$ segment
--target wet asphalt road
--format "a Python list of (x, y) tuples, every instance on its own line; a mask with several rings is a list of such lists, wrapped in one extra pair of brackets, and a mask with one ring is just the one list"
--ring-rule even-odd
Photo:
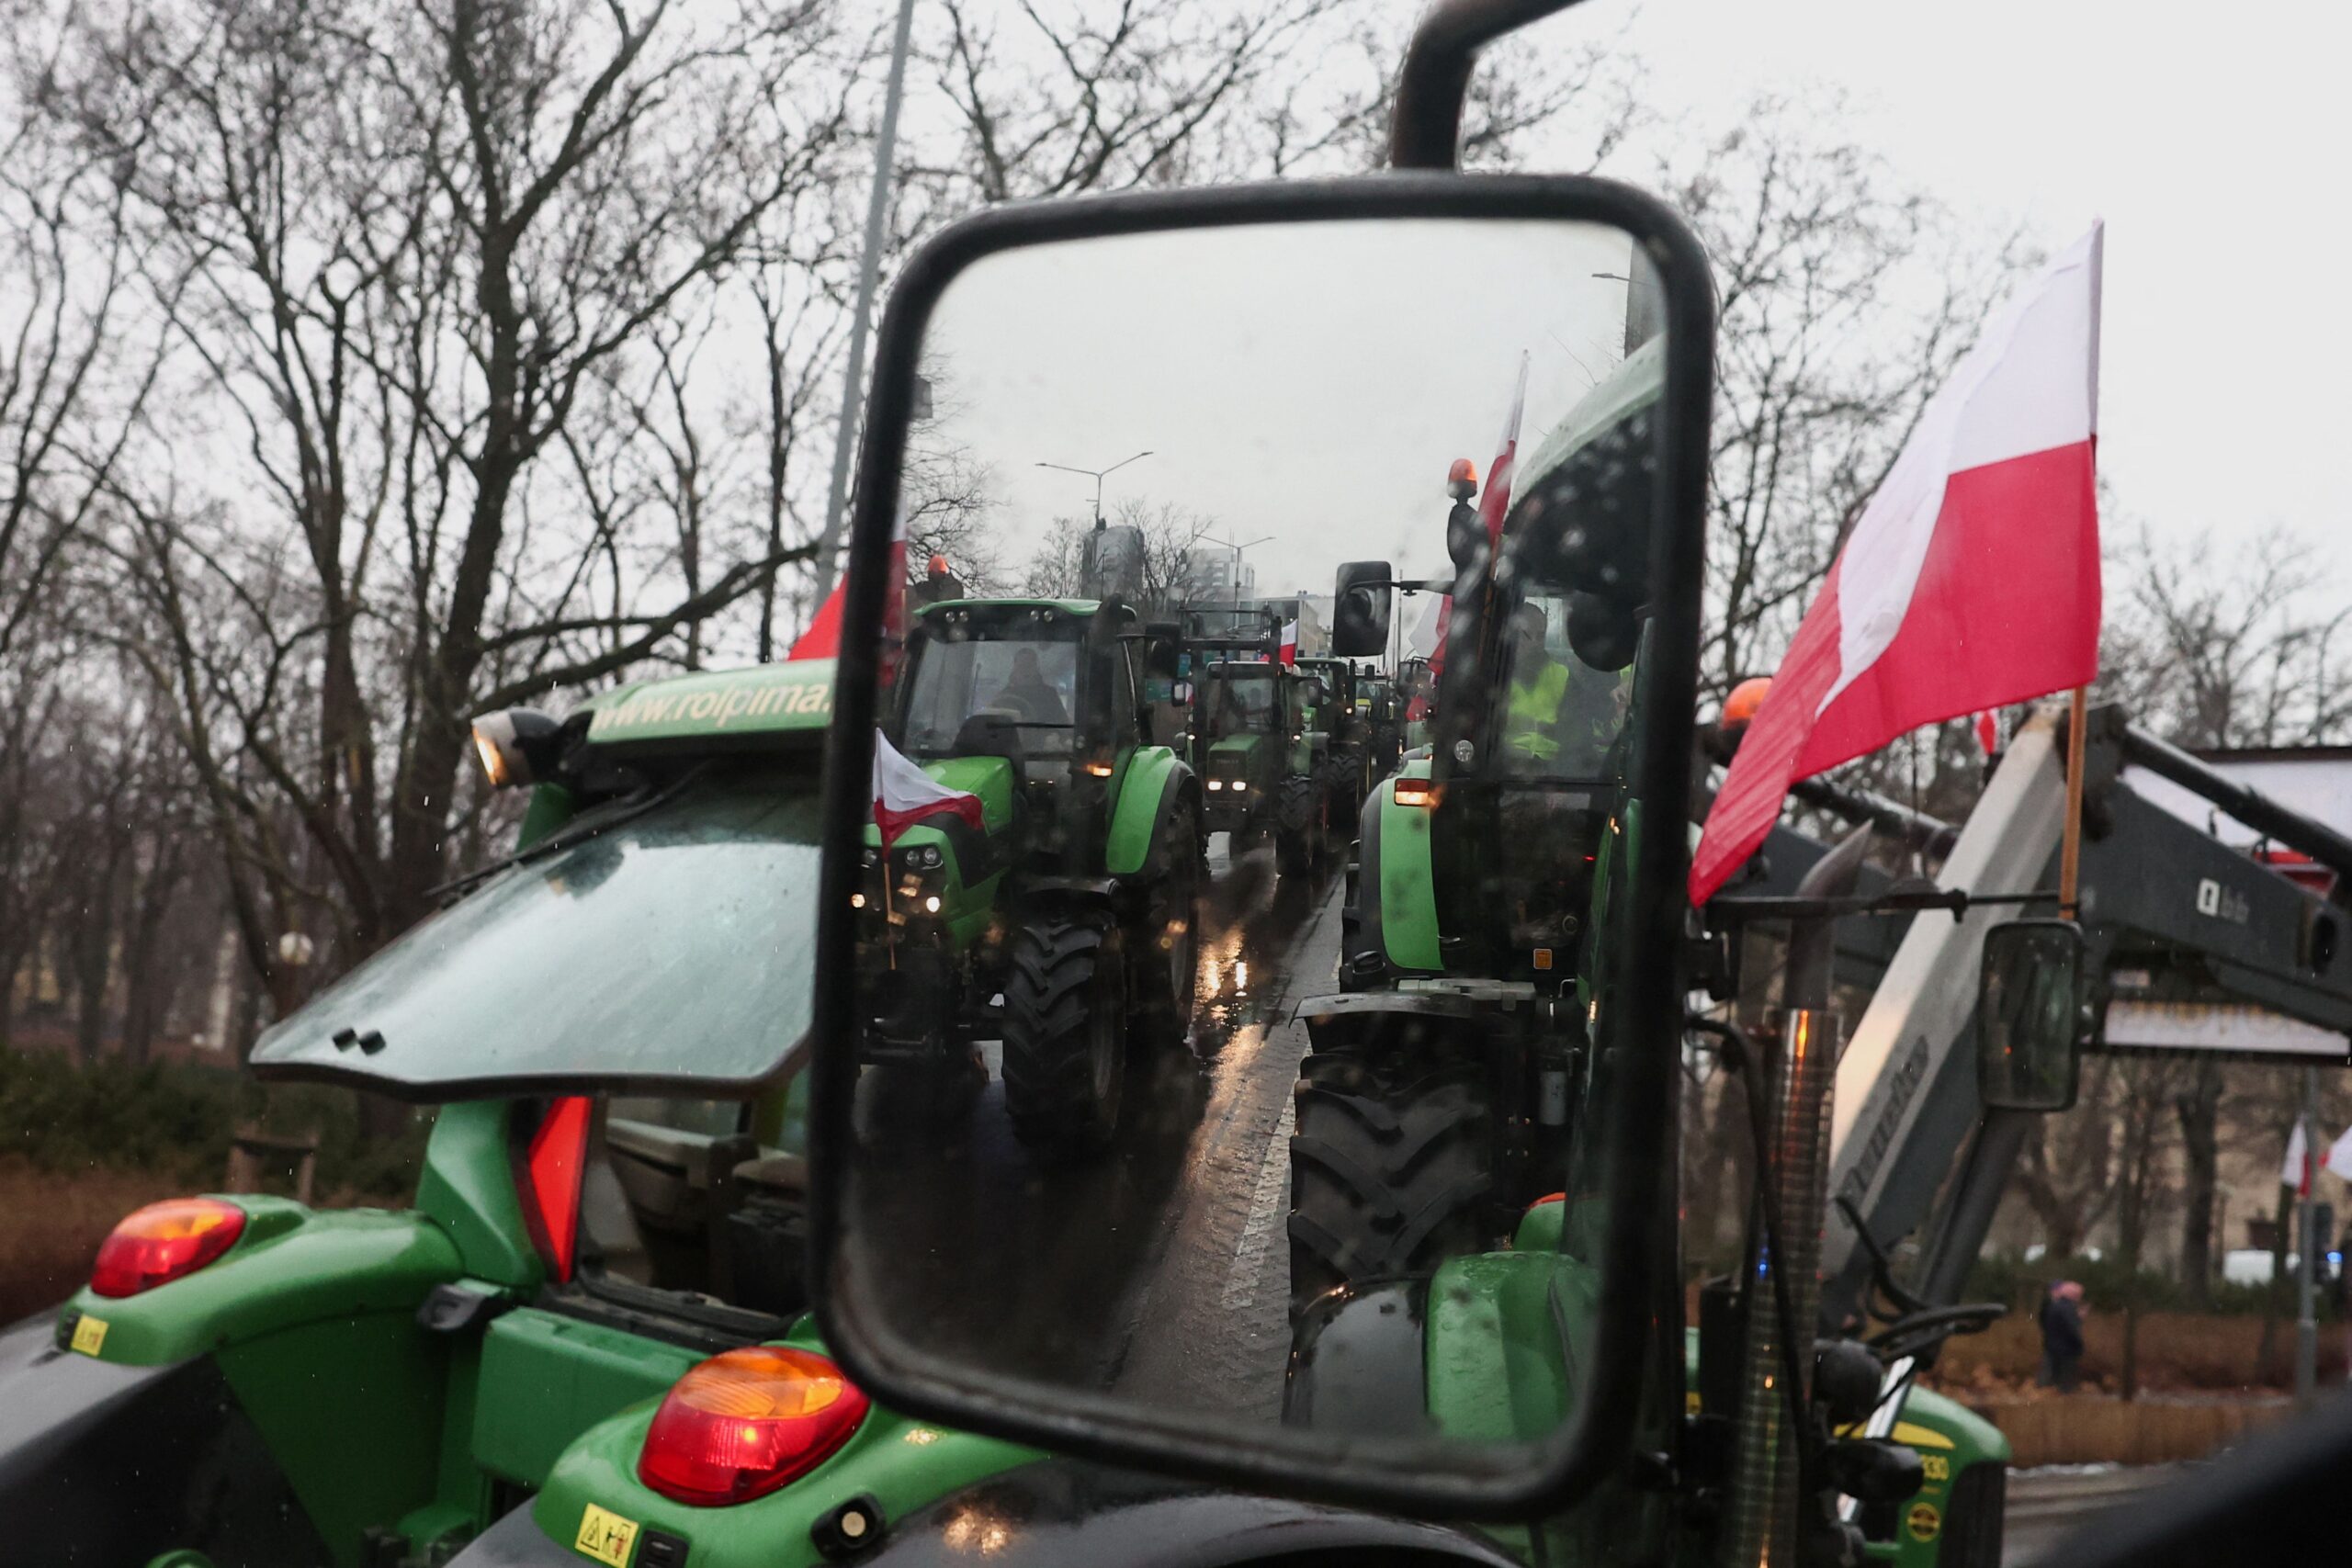
[(1199, 976), (1193, 1029), (1185, 1045), (1163, 1044), (1131, 1059), (1119, 1145), (1099, 1160), (1044, 1165), (1016, 1143), (1003, 1110), (995, 1043), (981, 1047), (992, 1079), (967, 1123), (933, 1138), (871, 1150), (862, 1168), (870, 1179), (852, 1228), (881, 1304), (903, 1339), (1000, 1371), (1270, 1425), (1279, 1419), (1286, 1332), (1288, 1145), (1292, 1088), (1309, 1041), (1304, 1025), (1289, 1021), (1297, 1000), (1332, 989), (1339, 942), (1338, 875), (1279, 877), (1267, 850), (1230, 856), (1223, 835), (1214, 840), (1200, 915)]
[(2138, 1495), (2180, 1482), (2189, 1472), (2189, 1467), (2171, 1464), (2143, 1467), (2064, 1467), (2013, 1472), (2008, 1478), (2002, 1562), (2010, 1568), (2058, 1563), (2060, 1548), (2077, 1531), (2092, 1527), (2107, 1510), (2128, 1508)]

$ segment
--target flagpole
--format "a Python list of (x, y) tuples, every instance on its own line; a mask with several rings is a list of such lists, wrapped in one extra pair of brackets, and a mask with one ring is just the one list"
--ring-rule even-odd
[(2087, 686), (2076, 686), (2071, 694), (2067, 736), (2066, 797), (2059, 889), (2059, 917), (2070, 921), (2077, 918), (2080, 841), (2083, 811), (2087, 694)]

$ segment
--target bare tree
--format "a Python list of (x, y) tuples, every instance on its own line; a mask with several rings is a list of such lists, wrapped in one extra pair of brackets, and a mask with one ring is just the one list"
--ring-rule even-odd
[(2014, 240), (1984, 243), (1859, 141), (1838, 138), (1839, 102), (1769, 96), (1757, 100), (1729, 130), (1664, 161), (1664, 188), (1699, 230), (1714, 272), (1721, 327), (1711, 468), (1708, 679), (1720, 689), (1775, 664), (1845, 536), (1897, 456), (1922, 411), (2028, 252)]
[(2166, 1114), (2187, 1063), (2178, 1058), (2158, 1055), (2126, 1057), (2118, 1066), (2123, 1089), (2119, 1117), (2120, 1146), (2117, 1182), (2118, 1250), (2124, 1285), (2124, 1325), (2120, 1393), (2128, 1401), (2139, 1393), (2138, 1328), (2144, 1300), (2143, 1264), (2150, 1221), (2164, 1194), (2165, 1181), (2161, 1163)]
[(2056, 1259), (2077, 1255), (2089, 1233), (2115, 1204), (2122, 1151), (2120, 1147), (2119, 1120), (2128, 1090), (2116, 1058), (2098, 1056), (2085, 1061), (2076, 1107), (2066, 1115), (2044, 1117), (2023, 1144), (2015, 1186), (2042, 1225), (2048, 1255)]
[[(312, 7), (193, 0), (167, 9), (74, 18), (38, 95), (53, 138), (117, 172), (149, 288), (202, 395), (202, 416), (158, 423), (157, 480), (120, 485), (128, 523), (107, 542), (157, 630), (136, 653), (175, 716), (233, 866), (254, 886), (237, 898), (249, 960), (286, 1001), (272, 940), (284, 922), (333, 907), (344, 962), (377, 945), (424, 911), (469, 806), (460, 775), (466, 720), (476, 712), (603, 681), (650, 659), (698, 660), (698, 626), (765, 582), (791, 552), (740, 529), (714, 549), (708, 458), (697, 443), (714, 412), (685, 393), (690, 344), (713, 319), (715, 296), (793, 194), (836, 176), (847, 112), (826, 83), (859, 58), (817, 0), (689, 11), (659, 0), (588, 9), (479, 0)], [(591, 467), (542, 458), (599, 419), (639, 444), (626, 473), (643, 494), (598, 494)], [(238, 434), (243, 466), (207, 496), (168, 478), (204, 470), (222, 417)]]
[[(1141, 540), (1139, 594), (1145, 605), (1174, 608), (1197, 595), (1198, 571), (1193, 552), (1202, 538), (1218, 526), (1216, 519), (1165, 502), (1155, 504), (1140, 497), (1127, 497), (1113, 506), (1111, 521), (1117, 526), (1136, 528)], [(1036, 596), (1069, 597), (1087, 594), (1083, 568), (1088, 539), (1094, 530), (1091, 520), (1065, 516), (1056, 519), (1044, 535), (1023, 570), (1023, 592)]]
[[(2166, 545), (2141, 527), (2109, 553), (2107, 626), (2102, 651), (2102, 694), (2122, 702), (2137, 721), (2190, 750), (2303, 745), (2340, 740), (2352, 722), (2352, 608), (2306, 542), (2273, 529), (2223, 553), (2217, 535)], [(2225, 1073), (2220, 1062), (2208, 1059), (2184, 1083), (2174, 1105), (2183, 1147), (2181, 1278), (2193, 1300), (2202, 1303), (2209, 1294)]]

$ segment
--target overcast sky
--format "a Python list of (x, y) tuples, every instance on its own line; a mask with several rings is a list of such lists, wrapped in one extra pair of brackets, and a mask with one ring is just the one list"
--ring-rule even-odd
[(1529, 369), (1521, 448), (1529, 451), (1623, 355), (1630, 238), (1590, 225), (1452, 220), (1264, 226), (1123, 237), (1013, 251), (978, 265), (952, 283), (933, 316), (925, 351), (938, 358), (942, 415), (929, 439), (956, 445), (989, 469), (1001, 559), (1013, 570), (1031, 558), (1056, 517), (1085, 518), (1093, 502), (1093, 480), (1038, 464), (1102, 469), (1148, 448), (1152, 454), (1107, 478), (1105, 513), (1131, 496), (1217, 521), (1216, 536), (1247, 546), (1261, 593), (1329, 592), (1340, 561), (1384, 558), (1414, 573), (1443, 570), (1446, 473), (1453, 458), (1470, 457), (1483, 478), (1499, 444), (1523, 354)]
[(1963, 7), (1871, 0), (1594, 0), (1542, 28), (1559, 39), (1626, 29), (1659, 107), (1709, 126), (1758, 89), (1831, 85), (1853, 94), (1861, 136), (1905, 175), (1996, 228), (2021, 220), (2044, 249), (2055, 253), (2100, 215), (2108, 220), (2100, 462), (2124, 513), (2172, 534), (2287, 524), (2352, 568), (2352, 467), (2342, 458), (2352, 412), (2352, 313), (2346, 301), (2352, 261), (2352, 13), (2339, 6), (2267, 0), (2230, 6), (2132, 4), (2120, 0), (1986, 0)]

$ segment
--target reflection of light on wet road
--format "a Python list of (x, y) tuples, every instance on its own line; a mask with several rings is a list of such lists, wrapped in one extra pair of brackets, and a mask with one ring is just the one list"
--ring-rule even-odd
[(1013, 1532), (1009, 1521), (994, 1514), (974, 1506), (960, 1512), (944, 1526), (941, 1542), (952, 1551), (986, 1556), (1000, 1555), (1012, 1543)]

